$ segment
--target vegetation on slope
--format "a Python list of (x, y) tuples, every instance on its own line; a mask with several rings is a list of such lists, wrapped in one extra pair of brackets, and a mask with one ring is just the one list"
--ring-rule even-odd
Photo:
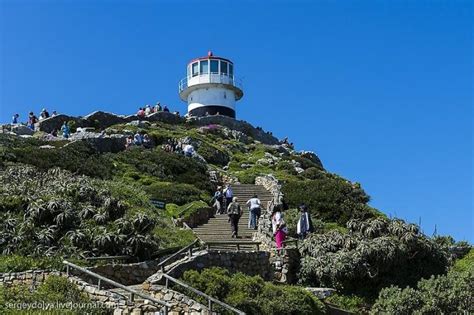
[(412, 224), (407, 224), (400, 220), (388, 220), (381, 217), (364, 221), (352, 220), (347, 223), (348, 233), (334, 231), (324, 234), (313, 234), (300, 245), (300, 252), (303, 257), (299, 274), (300, 282), (323, 287), (334, 287), (345, 293), (356, 293), (368, 296), (376, 295), (381, 288), (394, 284), (404, 286), (409, 285), (414, 286), (421, 278), (446, 272), (449, 262), (449, 257), (444, 248), (422, 234), (417, 226)]
[[(58, 276), (50, 276), (33, 291), (26, 285), (0, 286), (0, 313), (3, 314), (48, 314), (78, 314), (111, 314), (110, 310), (98, 307), (74, 284), (68, 281), (66, 278)], [(35, 309), (22, 309), (26, 305), (33, 307), (38, 307)]]
[(431, 314), (474, 313), (474, 249), (471, 249), (469, 253), (462, 259), (458, 260), (446, 275), (432, 276), (426, 279), (421, 279), (415, 286), (402, 289), (397, 286), (392, 286), (382, 289), (371, 311), (374, 314), (386, 313), (393, 314)]
[[(292, 314), (296, 315), (313, 314), (325, 314), (325, 309), (324, 304), (308, 291), (296, 286), (279, 286), (264, 281), (260, 276), (248, 276), (241, 273), (230, 274), (228, 270), (221, 268), (213, 267), (200, 272), (193, 270), (186, 271), (183, 276), (183, 280), (193, 287), (249, 314)], [(227, 314), (223, 308), (219, 308), (218, 311)], [(199, 296), (195, 295), (196, 300), (200, 300)], [(200, 301), (205, 304), (207, 301)]]

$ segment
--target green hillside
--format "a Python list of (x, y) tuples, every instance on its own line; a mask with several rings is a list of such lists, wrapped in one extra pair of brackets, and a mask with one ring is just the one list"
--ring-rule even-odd
[[(442, 303), (429, 306), (423, 296), (441, 285), (447, 293), (472, 288), (472, 269), (449, 250), (454, 246), (470, 246), (424, 235), (418, 226), (396, 219), (391, 219), (369, 205), (370, 197), (360, 185), (328, 172), (315, 154), (294, 151), (289, 145), (265, 144), (253, 138), (252, 130), (245, 132), (214, 124), (204, 126), (183, 122), (171, 124), (157, 122), (142, 125), (118, 124), (107, 127), (104, 133), (129, 135), (138, 132), (148, 133), (154, 144), (150, 149), (140, 146), (105, 152), (87, 140), (70, 141), (66, 140), (48, 141), (44, 132), (37, 132), (30, 138), (7, 134), (0, 135), (0, 272), (15, 271), (56, 266), (66, 257), (86, 265), (85, 257), (108, 255), (130, 255), (142, 260), (150, 259), (159, 250), (187, 245), (195, 238), (191, 231), (175, 227), (173, 217), (194, 211), (210, 201), (216, 182), (210, 180), (209, 171), (217, 175), (217, 181), (238, 181), (242, 183), (254, 183), (255, 176), (272, 174), (281, 182), (285, 202), (290, 207), (286, 214), (290, 232), (294, 237), (298, 204), (305, 202), (308, 206), (315, 225), (315, 233), (300, 243), (301, 263), (298, 285), (336, 288), (339, 292), (328, 300), (344, 308), (359, 312), (369, 312), (374, 303), (373, 312), (398, 312), (393, 305), (406, 304), (406, 308), (398, 311), (429, 313), (460, 311), (474, 311), (473, 306), (464, 295), (453, 296), (447, 306)], [(163, 145), (177, 141), (191, 142), (199, 156), (195, 158), (164, 150)], [(166, 201), (167, 209), (157, 209), (150, 200)], [(412, 294), (405, 290), (416, 292), (416, 301), (409, 305), (406, 300)]]

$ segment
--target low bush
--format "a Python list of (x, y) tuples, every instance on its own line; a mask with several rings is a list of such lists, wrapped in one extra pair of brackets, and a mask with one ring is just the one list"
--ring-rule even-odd
[(168, 203), (173, 203), (179, 205), (181, 205), (202, 199), (210, 199), (210, 196), (203, 191), (190, 184), (177, 183), (163, 182), (158, 182), (145, 187), (145, 191), (150, 195), (152, 199), (162, 200)]
[(449, 262), (449, 256), (445, 249), (421, 233), (418, 226), (412, 224), (408, 224), (401, 220), (389, 220), (382, 218), (376, 218), (363, 221), (352, 220), (347, 223), (348, 233), (342, 233), (336, 230), (323, 234), (312, 234), (299, 244), (299, 248), (301, 255), (301, 267), (299, 271), (299, 280), (303, 283), (311, 285), (336, 288), (346, 295), (351, 293), (366, 296), (373, 299), (382, 288), (395, 284), (402, 286), (414, 286), (421, 279), (446, 272)]
[(39, 257), (15, 255), (2, 255), (0, 258), (0, 273), (11, 272), (18, 272), (35, 269), (51, 269), (62, 270), (62, 261), (61, 257)]
[[(259, 276), (249, 276), (239, 273), (231, 275), (228, 270), (222, 268), (214, 267), (213, 268), (205, 269), (200, 273), (194, 270), (186, 271), (183, 276), (183, 280), (191, 286), (225, 302), (249, 314), (292, 314), (296, 315), (305, 314), (325, 314), (325, 305), (309, 292), (299, 287), (283, 285), (276, 285), (266, 282)], [(216, 306), (216, 311), (226, 314), (228, 313), (222, 308)], [(201, 298), (193, 294), (195, 299), (200, 300)]]
[[(68, 281), (67, 278), (58, 276), (49, 276), (43, 283), (39, 285), (37, 289), (33, 291), (26, 285), (0, 286), (0, 313), (5, 314), (23, 314), (33, 312), (28, 309), (13, 309), (9, 305), (21, 305), (25, 303), (30, 304), (43, 305), (48, 305), (48, 310), (34, 310), (35, 314), (102, 314), (110, 314), (110, 310), (103, 308), (96, 308), (90, 299), (83, 293), (79, 289), (76, 285)], [(84, 309), (76, 309), (66, 306), (80, 303), (87, 306), (89, 302), (91, 307)]]
[(74, 142), (64, 147), (43, 149), (38, 146), (43, 143), (38, 141), (36, 145), (24, 146), (19, 145), (8, 149), (9, 154), (2, 157), (5, 161), (21, 163), (33, 165), (42, 170), (46, 170), (51, 168), (58, 167), (76, 173), (101, 178), (111, 178), (115, 166), (105, 156), (98, 153), (89, 145), (85, 142), (81, 141)]
[(329, 176), (324, 176), (324, 178), (304, 181), (291, 181), (283, 185), (283, 192), (286, 200), (290, 207), (295, 207), (304, 202), (309, 208), (310, 213), (324, 221), (329, 222), (336, 222), (341, 225), (345, 225), (347, 221), (353, 218), (366, 219), (375, 215), (375, 211), (366, 204), (370, 199), (368, 195), (361, 189), (359, 185), (351, 183), (339, 178), (332, 178)]

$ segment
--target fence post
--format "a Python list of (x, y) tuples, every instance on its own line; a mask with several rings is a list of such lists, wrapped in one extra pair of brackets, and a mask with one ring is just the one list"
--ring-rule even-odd
[(169, 280), (170, 279), (166, 278), (165, 283), (165, 288), (168, 288), (169, 284)]
[(210, 298), (208, 301), (208, 308), (211, 313), (212, 311), (212, 302)]
[(97, 287), (99, 291), (101, 287), (101, 279), (98, 279), (98, 282)]
[(130, 301), (133, 302), (134, 300), (134, 293), (130, 293)]
[(191, 246), (188, 251), (189, 257), (190, 260), (192, 257), (192, 255), (193, 247)]
[(66, 273), (68, 277), (69, 275), (69, 265), (66, 265)]

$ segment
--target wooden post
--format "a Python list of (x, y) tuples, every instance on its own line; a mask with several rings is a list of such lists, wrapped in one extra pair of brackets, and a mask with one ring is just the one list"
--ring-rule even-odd
[(97, 287), (99, 291), (101, 287), (101, 279), (98, 279), (98, 282)]
[(133, 302), (134, 300), (134, 293), (130, 293), (130, 301)]
[(66, 265), (66, 273), (68, 277), (69, 275), (69, 265)]
[(236, 245), (237, 247), (238, 252), (240, 249), (240, 245), (238, 242)]
[(192, 257), (192, 253), (193, 249), (192, 246), (191, 246), (188, 251), (189, 259), (193, 258)]
[(166, 278), (165, 283), (165, 288), (168, 288), (169, 284), (169, 280), (170, 279)]
[(212, 302), (209, 298), (208, 303), (208, 308), (211, 313), (212, 310)]

